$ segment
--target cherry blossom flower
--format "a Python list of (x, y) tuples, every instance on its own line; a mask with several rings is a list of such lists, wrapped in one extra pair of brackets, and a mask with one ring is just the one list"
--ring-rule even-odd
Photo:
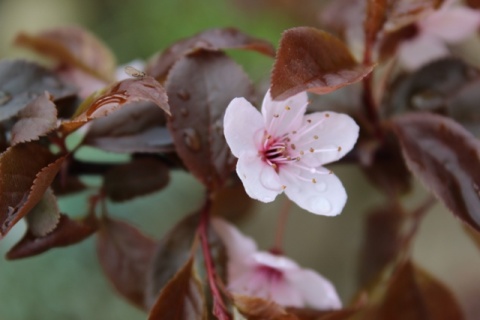
[(403, 66), (409, 70), (413, 70), (429, 62), (442, 57), (448, 56), (450, 53), (448, 46), (457, 44), (471, 37), (480, 28), (480, 11), (460, 6), (453, 6), (453, 1), (447, 1), (440, 9), (435, 11), (418, 21), (415, 25), (417, 32), (413, 37), (405, 41), (399, 46), (398, 53), (399, 59)]
[(234, 98), (227, 107), (224, 119), (224, 131), (227, 142), (234, 156), (238, 158), (236, 170), (249, 196), (263, 202), (272, 202), (282, 191), (300, 207), (312, 213), (331, 216), (339, 214), (344, 207), (347, 197), (344, 187), (338, 178), (329, 170), (322, 166), (339, 159), (352, 149), (358, 137), (359, 129), (356, 123), (349, 116), (332, 112), (320, 112), (304, 115), (308, 104), (307, 94), (302, 92), (284, 101), (273, 101), (268, 90), (263, 102), (261, 113), (243, 98)]
[(275, 302), (281, 305), (291, 307), (309, 307), (321, 310), (341, 309), (341, 302), (333, 285), (329, 281), (313, 270), (302, 268), (289, 258), (264, 251), (258, 251), (256, 244), (252, 239), (244, 235), (232, 225), (222, 219), (216, 218), (212, 220), (212, 227), (225, 244), (228, 256), (228, 288), (232, 293), (257, 297)]
[[(71, 67), (63, 67), (57, 70), (58, 75), (65, 81), (69, 83), (74, 84), (79, 90), (78, 94), (81, 98), (85, 99), (96, 91), (100, 90), (106, 87), (109, 83), (93, 76), (77, 68)], [(115, 71), (115, 81), (119, 81), (124, 80), (130, 77), (125, 71), (125, 67), (129, 66), (133, 67), (138, 70), (143, 71), (145, 67), (145, 62), (139, 59), (135, 59), (127, 64), (122, 65), (117, 67)]]

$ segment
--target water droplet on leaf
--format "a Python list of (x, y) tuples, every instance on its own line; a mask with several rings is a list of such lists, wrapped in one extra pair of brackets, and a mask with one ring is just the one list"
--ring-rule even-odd
[(223, 119), (221, 119), (217, 120), (214, 124), (214, 129), (217, 134), (222, 135), (223, 135)]
[(178, 92), (177, 93), (178, 98), (179, 98), (184, 101), (188, 101), (190, 99), (190, 95), (187, 91), (183, 90), (182, 90)]
[(11, 94), (5, 91), (0, 91), (0, 106), (5, 104), (11, 100), (12, 98)]
[(38, 94), (34, 92), (28, 92), (27, 95), (28, 98), (33, 99), (39, 96), (38, 95)]
[(426, 90), (418, 93), (412, 96), (410, 100), (410, 103), (413, 109), (420, 110), (437, 110), (445, 106), (445, 100), (442, 94), (435, 91), (430, 90)]
[(184, 142), (189, 149), (196, 152), (200, 150), (201, 148), (201, 141), (200, 137), (195, 129), (191, 128), (189, 128), (184, 130), (183, 134)]
[(61, 83), (56, 79), (52, 77), (47, 77), (43, 79), (44, 84), (45, 84), (50, 87), (57, 88), (61, 88)]

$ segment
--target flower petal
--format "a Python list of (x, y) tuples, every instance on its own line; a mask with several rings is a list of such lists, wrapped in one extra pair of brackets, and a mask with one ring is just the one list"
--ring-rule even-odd
[(243, 152), (255, 151), (259, 150), (259, 148), (264, 129), (264, 124), (263, 119), (259, 111), (255, 108), (244, 98), (236, 98), (231, 101), (226, 110), (224, 120), (224, 132), (226, 140), (234, 156), (236, 156), (238, 159)]
[(399, 59), (403, 66), (409, 70), (414, 70), (432, 61), (449, 55), (449, 50), (443, 42), (436, 37), (426, 35), (422, 35), (411, 40), (403, 42), (399, 47), (398, 52)]
[(311, 167), (317, 167), (338, 160), (351, 150), (358, 139), (359, 131), (359, 127), (350, 116), (333, 112), (317, 112), (304, 117), (302, 129), (304, 133), (300, 132), (296, 135), (292, 135), (297, 151), (304, 151), (301, 161)]
[(257, 152), (252, 152), (242, 153), (237, 163), (237, 173), (243, 184), (247, 194), (252, 198), (264, 202), (272, 202), (276, 197), (276, 196), (282, 192), (282, 185), (279, 177), (275, 170), (261, 159)]
[(269, 299), (283, 306), (300, 308), (305, 307), (304, 298), (301, 291), (290, 283), (284, 279), (279, 280), (270, 282), (269, 285), (270, 288), (269, 293)]
[(433, 13), (424, 20), (419, 22), (420, 27), (423, 33), (440, 38), (449, 43), (457, 43), (466, 39), (474, 34), (480, 26), (480, 11), (471, 9), (464, 7), (457, 7), (453, 8), (445, 7)]
[(302, 92), (282, 101), (273, 101), (270, 94), (270, 90), (268, 90), (264, 98), (262, 105), (262, 112), (264, 119), (265, 126), (269, 134), (276, 136), (281, 136), (285, 133), (295, 130), (301, 125), (303, 116), (305, 112), (308, 102), (308, 97), (306, 92)]
[(301, 294), (306, 304), (314, 308), (322, 310), (327, 310), (340, 309), (342, 305), (335, 288), (330, 281), (314, 271), (309, 269), (300, 269), (295, 272), (286, 273), (285, 276), (291, 283)]
[(300, 170), (296, 172), (290, 168), (286, 168), (280, 171), (280, 175), (282, 182), (286, 185), (285, 194), (300, 207), (312, 213), (320, 215), (333, 216), (338, 215), (342, 211), (347, 199), (347, 194), (340, 180), (332, 173), (315, 173), (305, 170)]
[(253, 239), (244, 235), (234, 226), (223, 219), (216, 217), (211, 220), (211, 224), (217, 234), (225, 245), (229, 258), (235, 260), (240, 260), (245, 259), (246, 256), (253, 254), (255, 254), (257, 250), (257, 246)]
[(264, 266), (275, 269), (281, 271), (294, 270), (300, 267), (292, 260), (284, 256), (279, 255), (275, 255), (271, 253), (263, 251), (258, 251), (253, 256), (254, 261), (259, 265)]

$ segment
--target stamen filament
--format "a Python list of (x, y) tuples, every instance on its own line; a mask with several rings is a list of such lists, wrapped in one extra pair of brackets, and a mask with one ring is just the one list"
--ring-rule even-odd
[(307, 100), (307, 103), (302, 106), (301, 109), (302, 110), (298, 110), (294, 117), (291, 119), (290, 123), (294, 123), (294, 122), (299, 119), (297, 118), (304, 116), (305, 112), (306, 109), (309, 103)]
[(314, 129), (320, 125), (324, 122), (324, 119), (322, 119), (312, 125), (306, 124), (302, 126), (298, 131), (297, 129), (297, 136), (298, 138), (304, 135)]

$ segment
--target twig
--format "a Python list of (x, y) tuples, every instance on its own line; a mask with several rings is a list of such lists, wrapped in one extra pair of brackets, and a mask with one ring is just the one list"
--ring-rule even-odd
[(217, 278), (216, 274), (215, 267), (211, 254), (208, 239), (208, 230), (210, 219), (210, 211), (211, 203), (209, 199), (208, 199), (205, 204), (201, 213), (200, 220), (198, 228), (198, 232), (200, 240), (205, 263), (208, 281), (213, 300), (213, 314), (220, 320), (231, 320), (231, 316), (228, 311), (224, 303), (223, 299), (216, 282)]
[(436, 199), (430, 195), (424, 201), (424, 202), (417, 207), (411, 214), (410, 218), (412, 222), (412, 224), (410, 228), (403, 238), (401, 248), (404, 248), (404, 256), (401, 255), (401, 260), (403, 260), (410, 255), (413, 240), (418, 231), (419, 227), (425, 216), (429, 211), (430, 208), (436, 203)]
[(287, 223), (289, 214), (292, 206), (292, 202), (290, 199), (286, 198), (281, 210), (279, 214), (276, 231), (275, 239), (273, 248), (269, 251), (275, 254), (283, 254), (283, 241)]

